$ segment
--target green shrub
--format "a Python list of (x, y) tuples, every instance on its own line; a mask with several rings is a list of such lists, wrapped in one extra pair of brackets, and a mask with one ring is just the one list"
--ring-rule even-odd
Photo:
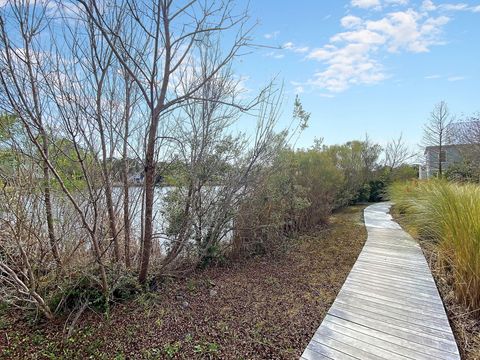
[(93, 281), (93, 279), (87, 276), (82, 276), (62, 286), (58, 289), (54, 291), (49, 299), (49, 305), (51, 309), (54, 309), (58, 312), (69, 312), (82, 306), (86, 301), (91, 306), (101, 311), (105, 310), (107, 301), (104, 296), (100, 285)]
[(224, 263), (225, 262), (225, 258), (223, 253), (222, 248), (219, 244), (212, 244), (214, 245), (209, 245), (206, 249), (201, 252), (205, 254), (202, 254), (201, 259), (199, 264), (199, 268), (205, 268), (211, 265), (219, 265)]
[(136, 277), (132, 275), (126, 275), (121, 277), (112, 289), (112, 296), (114, 300), (124, 301), (133, 299), (139, 295), (142, 291), (142, 287), (138, 282)]
[(368, 201), (371, 202), (377, 202), (381, 201), (385, 199), (386, 188), (386, 184), (384, 180), (380, 179), (378, 179), (370, 181), (369, 186), (370, 189)]
[[(110, 295), (107, 300), (98, 282), (94, 279), (88, 276), (84, 276), (69, 279), (68, 283), (63, 284), (51, 292), (48, 302), (50, 308), (55, 310), (59, 313), (66, 313), (79, 308), (86, 303), (91, 307), (103, 312), (107, 311), (112, 300), (117, 301), (124, 301), (132, 299), (138, 296), (143, 290), (134, 275), (126, 274), (111, 282), (112, 284)], [(110, 277), (115, 277), (111, 273)]]
[(445, 178), (451, 181), (464, 182), (479, 182), (479, 172), (477, 168), (473, 164), (466, 162), (462, 162), (460, 163), (452, 164), (445, 170), (444, 174)]

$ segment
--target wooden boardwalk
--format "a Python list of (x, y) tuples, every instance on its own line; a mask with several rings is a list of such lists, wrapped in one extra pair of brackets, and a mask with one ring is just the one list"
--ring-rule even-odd
[(427, 263), (419, 246), (388, 214), (390, 203), (379, 203), (364, 209), (365, 223), (368, 233), (368, 239), (351, 272), (326, 316), (302, 355), (301, 359), (447, 359), (461, 359), (439, 294)]

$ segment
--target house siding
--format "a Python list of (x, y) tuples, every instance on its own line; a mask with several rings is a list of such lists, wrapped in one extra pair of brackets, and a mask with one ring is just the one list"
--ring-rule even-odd
[[(422, 166), (419, 175), (420, 179), (427, 179), (438, 175), (438, 159), (440, 152), (438, 147), (427, 147), (425, 150), (425, 165)], [(463, 160), (463, 157), (460, 150), (457, 146), (453, 145), (446, 145), (448, 146), (442, 147), (442, 151), (445, 151), (445, 161), (442, 161), (442, 171), (447, 170), (450, 166)]]

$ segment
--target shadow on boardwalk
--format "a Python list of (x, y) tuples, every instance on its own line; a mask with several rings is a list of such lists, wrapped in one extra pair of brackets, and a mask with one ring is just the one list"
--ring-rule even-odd
[(368, 233), (368, 239), (360, 255), (336, 299), (326, 316), (302, 355), (303, 359), (461, 359), (440, 297), (428, 266), (420, 247), (388, 214), (391, 203), (378, 203), (365, 209), (365, 223)]

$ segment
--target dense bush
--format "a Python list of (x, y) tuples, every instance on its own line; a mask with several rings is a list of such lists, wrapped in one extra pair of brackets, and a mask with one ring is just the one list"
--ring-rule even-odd
[(284, 248), (287, 238), (296, 233), (305, 231), (326, 224), (330, 215), (333, 210), (352, 203), (369, 201), (372, 197), (372, 191), (378, 191), (374, 171), (379, 154), (379, 145), (354, 140), (343, 145), (319, 146), (306, 150), (284, 150), (270, 167), (264, 170), (261, 179), (252, 189), (242, 203), (235, 219), (235, 231), (233, 248), (234, 252), (252, 254), (274, 252)]
[(480, 186), (473, 184), (461, 184), (448, 182), (444, 180), (434, 180), (426, 182), (415, 181), (395, 184), (390, 188), (390, 194), (400, 212), (405, 215), (407, 222), (415, 227), (422, 238), (434, 241), (438, 244), (439, 268), (447, 276), (451, 276), (457, 299), (471, 309), (476, 311), (480, 306)]
[(473, 164), (468, 161), (452, 164), (446, 169), (444, 174), (445, 178), (451, 181), (464, 182), (480, 182), (480, 173), (478, 168)]

